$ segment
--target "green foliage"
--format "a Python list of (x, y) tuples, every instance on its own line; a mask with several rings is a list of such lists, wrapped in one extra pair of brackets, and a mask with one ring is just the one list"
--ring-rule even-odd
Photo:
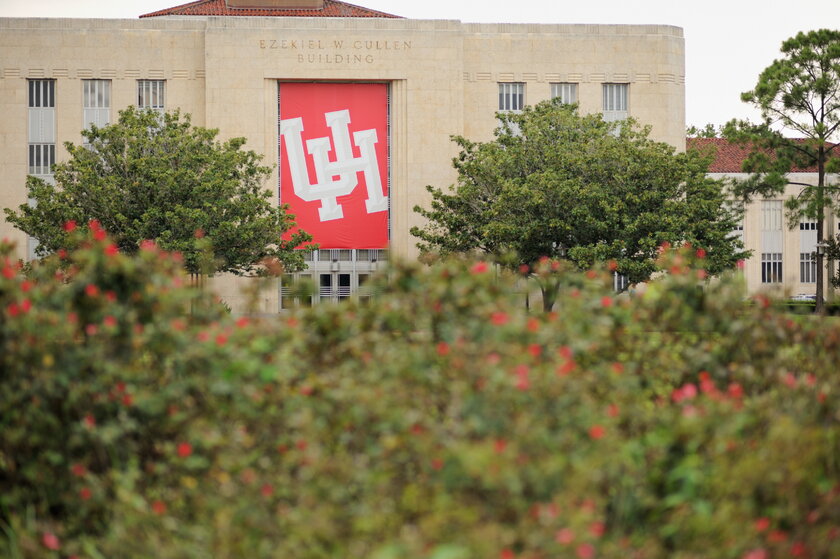
[(569, 271), (549, 260), (537, 264), (534, 274), (559, 286), (558, 312), (530, 315), (513, 295), (511, 275), (484, 262), (445, 262), (427, 267), (397, 265), (373, 282), (382, 295), (372, 300), (320, 306), (265, 322), (233, 319), (180, 285), (177, 263), (148, 244), (135, 258), (114, 252), (103, 238), (70, 254), (48, 258), (24, 278), (14, 263), (4, 260), (0, 282), (0, 556), (16, 558), (238, 558), (242, 557), (456, 559), (577, 557), (726, 558), (801, 556), (826, 559), (840, 555), (840, 411), (834, 359), (840, 346), (840, 327), (779, 315), (764, 298), (745, 306), (737, 280), (714, 282), (699, 290), (704, 253), (663, 251), (660, 266), (670, 272), (638, 296), (611, 294), (608, 273)]
[(716, 127), (711, 123), (707, 123), (703, 128), (699, 128), (693, 125), (686, 128), (686, 137), (697, 138), (719, 138), (722, 132), (722, 126)]
[[(245, 138), (234, 138), (222, 143), (215, 140), (218, 131), (192, 126), (189, 115), (182, 117), (178, 111), (161, 115), (153, 110), (140, 111), (130, 107), (120, 112), (118, 122), (101, 128), (94, 126), (82, 133), (87, 145), (65, 144), (70, 156), (69, 161), (54, 165), (55, 185), (32, 176), (26, 180), (29, 196), (36, 204), (20, 206), (17, 211), (5, 210), (7, 221), (39, 240), (38, 253), (44, 255), (68, 247), (69, 237), (63, 227), (67, 222), (84, 223), (97, 219), (112, 236), (122, 252), (135, 253), (144, 240), (154, 240), (166, 250), (184, 254), (184, 265), (191, 274), (220, 272), (251, 273), (267, 258), (278, 258), (288, 272), (303, 268), (302, 256), (293, 249), (312, 238), (300, 231), (283, 241), (283, 236), (295, 224), (286, 207), (274, 207), (272, 194), (262, 186), (271, 169), (259, 165), (260, 155), (243, 149)], [(212, 255), (208, 262), (203, 255), (208, 244)]]
[(714, 276), (745, 256), (738, 242), (729, 237), (735, 222), (726, 207), (722, 184), (707, 177), (708, 161), (696, 153), (675, 153), (674, 147), (649, 139), (649, 128), (639, 129), (632, 119), (619, 123), (604, 122), (600, 115), (579, 115), (576, 107), (562, 104), (555, 100), (528, 107), (520, 114), (498, 114), (502, 123), (493, 142), (475, 143), (460, 137), (454, 139), (462, 151), (454, 161), (459, 181), (451, 194), (429, 186), (433, 199), (430, 209), (414, 207), (429, 223), (422, 228), (412, 228), (422, 251), (449, 254), (476, 251), (487, 253), (514, 270), (523, 265), (533, 266), (541, 257), (564, 258), (583, 270), (598, 262), (614, 261), (618, 272), (627, 276), (631, 283), (647, 280), (656, 270), (657, 247), (666, 241), (676, 245), (687, 241), (709, 253), (708, 270)]

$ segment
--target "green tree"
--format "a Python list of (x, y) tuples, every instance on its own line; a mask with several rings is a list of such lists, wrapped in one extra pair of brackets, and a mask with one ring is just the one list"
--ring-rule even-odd
[(715, 127), (712, 123), (707, 123), (704, 127), (700, 128), (696, 126), (692, 125), (686, 128), (686, 137), (705, 138), (716, 138), (720, 137), (721, 129), (723, 127)]
[(21, 206), (16, 211), (5, 209), (7, 221), (38, 240), (37, 254), (44, 255), (68, 247), (72, 237), (65, 228), (65, 223), (98, 220), (123, 253), (136, 253), (143, 240), (155, 240), (162, 249), (183, 253), (185, 268), (192, 274), (230, 272), (241, 275), (255, 272), (266, 259), (277, 258), (288, 272), (303, 268), (302, 256), (293, 250), (312, 238), (300, 230), (284, 241), (283, 236), (293, 227), (294, 221), (285, 208), (273, 205), (271, 193), (262, 186), (271, 169), (260, 165), (260, 155), (243, 149), (245, 138), (234, 138), (224, 142), (215, 141), (218, 131), (191, 125), (190, 116), (178, 112), (161, 114), (129, 108), (120, 112), (117, 123), (83, 131), (86, 145), (65, 144), (70, 156), (68, 160), (54, 166), (55, 185), (30, 175), (27, 180), (28, 196), (35, 203)]
[[(828, 184), (828, 176), (840, 169), (836, 140), (840, 129), (840, 31), (823, 29), (799, 34), (783, 42), (781, 47), (782, 57), (763, 70), (754, 89), (742, 94), (742, 100), (760, 109), (763, 121), (758, 124), (734, 120), (726, 125), (724, 132), (727, 139), (751, 147), (751, 152), (742, 166), (745, 172), (751, 173), (748, 179), (735, 182), (735, 193), (747, 201), (756, 196), (779, 196), (789, 184), (803, 187), (799, 196), (786, 199), (787, 216), (792, 227), (802, 218), (816, 219), (817, 225), (817, 244), (824, 241), (826, 213), (837, 210), (838, 196), (837, 186)], [(790, 171), (803, 168), (816, 167), (818, 178), (816, 185), (791, 181)], [(817, 312), (823, 311), (824, 272), (823, 256), (817, 252)]]
[[(639, 128), (632, 119), (619, 123), (605, 122), (600, 115), (579, 115), (576, 107), (549, 100), (525, 109), (522, 114), (499, 114), (501, 124), (493, 142), (476, 143), (460, 137), (454, 139), (462, 151), (453, 161), (459, 177), (452, 193), (428, 186), (433, 198), (431, 208), (414, 207), (429, 223), (411, 229), (421, 251), (447, 254), (477, 251), (492, 255), (500, 263), (514, 269), (533, 265), (543, 257), (567, 259), (579, 268), (589, 268), (596, 262), (614, 261), (616, 272), (626, 275), (631, 284), (646, 280), (657, 270), (656, 260), (660, 244), (689, 242), (706, 252), (707, 273), (717, 274), (745, 256), (739, 241), (731, 239), (735, 216), (727, 207), (722, 183), (706, 177), (709, 161), (697, 152), (677, 153), (672, 146), (649, 139), (649, 128)], [(544, 307), (550, 309), (556, 296), (555, 286), (541, 283)]]

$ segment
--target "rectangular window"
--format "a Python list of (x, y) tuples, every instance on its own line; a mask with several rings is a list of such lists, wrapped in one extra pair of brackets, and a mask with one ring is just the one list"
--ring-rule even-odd
[(627, 276), (623, 274), (619, 274), (618, 272), (614, 272), (614, 290), (619, 293), (625, 291), (629, 285), (629, 281)]
[(83, 80), (83, 129), (86, 130), (92, 125), (99, 127), (107, 126), (110, 122), (111, 92), (111, 80)]
[(762, 283), (780, 283), (783, 281), (782, 270), (782, 253), (762, 253), (761, 259), (762, 277)]
[(516, 112), (521, 111), (524, 107), (525, 83), (499, 83), (499, 111), (511, 111)]
[(163, 111), (165, 107), (165, 80), (138, 80), (138, 108), (143, 109), (153, 109), (159, 111)]
[(782, 210), (783, 208), (782, 201), (778, 200), (764, 200), (762, 203), (762, 231), (769, 232), (782, 230)]
[(560, 102), (567, 104), (577, 103), (578, 99), (577, 94), (577, 83), (550, 83), (551, 91), (551, 98), (559, 98)]
[(29, 80), (29, 108), (55, 108), (55, 80)]
[(55, 144), (29, 144), (29, 167), (28, 174), (43, 176), (52, 174), (52, 167), (55, 163)]
[(623, 120), (628, 117), (628, 94), (629, 84), (606, 83), (602, 85), (603, 99), (602, 107), (604, 120), (609, 122)]
[(800, 283), (816, 283), (816, 257), (814, 253), (800, 253)]

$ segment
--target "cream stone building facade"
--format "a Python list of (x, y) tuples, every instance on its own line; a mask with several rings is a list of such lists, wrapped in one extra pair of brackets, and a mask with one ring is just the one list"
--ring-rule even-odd
[[(778, 298), (789, 298), (816, 295), (817, 238), (816, 220), (804, 219), (791, 224), (784, 206), (786, 200), (798, 197), (806, 185), (818, 185), (817, 168), (795, 170), (787, 176), (790, 183), (780, 195), (764, 199), (755, 199), (743, 207), (743, 217), (738, 230), (734, 232), (753, 254), (741, 265), (747, 290), (751, 294), (762, 293)], [(688, 138), (687, 148), (710, 152), (714, 157), (709, 169), (709, 177), (728, 181), (733, 179), (744, 180), (750, 175), (742, 172), (742, 165), (748, 154), (745, 148), (718, 138)], [(837, 216), (828, 210), (824, 223), (824, 239), (834, 238), (838, 231)], [(829, 284), (829, 275), (838, 268), (834, 262), (824, 273), (824, 296), (826, 300), (834, 299), (834, 293)], [(826, 177), (828, 185), (836, 185), (838, 177), (829, 173)]]
[[(49, 175), (50, 164), (66, 158), (63, 141), (80, 142), (83, 127), (115, 121), (118, 110), (136, 104), (167, 110), (178, 108), (192, 115), (194, 124), (219, 129), (221, 138), (241, 136), (276, 169), (265, 187), (278, 194), (282, 163), (279, 124), (284, 83), (383, 83), (387, 94), (387, 162), (383, 179), (388, 200), (388, 246), (326, 247), (312, 258), (311, 275), (321, 290), (317, 299), (333, 299), (351, 295), (385, 257), (414, 258), (417, 249), (408, 229), (421, 221), (411, 208), (429, 203), (425, 185), (446, 186), (455, 180), (450, 161), (456, 151), (449, 137), (458, 134), (477, 140), (491, 139), (497, 110), (514, 110), (557, 95), (579, 103), (583, 112), (602, 112), (612, 120), (631, 116), (652, 127), (652, 135), (681, 149), (685, 146), (684, 38), (681, 28), (663, 25), (475, 24), (451, 20), (416, 20), (399, 18), (333, 0), (202, 0), (132, 20), (78, 19), (0, 19), (0, 207), (13, 208), (26, 203), (26, 174)], [(27, 258), (30, 239), (3, 221), (0, 236), (17, 241), (20, 258)], [(236, 291), (241, 282), (218, 279), (217, 286), (234, 308), (244, 303)], [(279, 289), (262, 300), (260, 312), (276, 312), (282, 304)]]

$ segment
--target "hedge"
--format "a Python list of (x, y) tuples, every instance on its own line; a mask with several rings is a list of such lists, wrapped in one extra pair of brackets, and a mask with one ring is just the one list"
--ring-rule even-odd
[(696, 288), (703, 278), (690, 251), (663, 250), (664, 276), (639, 296), (614, 295), (607, 272), (578, 273), (546, 260), (534, 273), (561, 286), (555, 313), (530, 313), (516, 294), (514, 279), (482, 262), (452, 261), (425, 266), (398, 263), (374, 281), (377, 298), (315, 307), (269, 319), (236, 318), (184, 283), (178, 260), (148, 243), (136, 258), (120, 254), (96, 225), (79, 235), (83, 246), (23, 270), (10, 259), (11, 247), (0, 247), (0, 528), (0, 556), (14, 558), (331, 558), (416, 559), (690, 558), (840, 557), (840, 413), (836, 367), (840, 330), (833, 322), (794, 320), (763, 299), (744, 306), (742, 288), (734, 277)]

